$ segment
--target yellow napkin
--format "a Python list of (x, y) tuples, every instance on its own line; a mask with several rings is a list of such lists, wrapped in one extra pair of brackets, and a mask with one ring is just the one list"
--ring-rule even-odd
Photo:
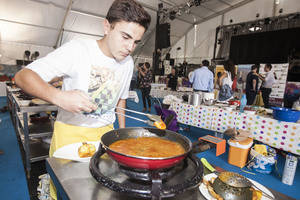
[(254, 146), (254, 150), (258, 153), (263, 155), (267, 155), (267, 150), (266, 145), (260, 144), (262, 145), (256, 144)]

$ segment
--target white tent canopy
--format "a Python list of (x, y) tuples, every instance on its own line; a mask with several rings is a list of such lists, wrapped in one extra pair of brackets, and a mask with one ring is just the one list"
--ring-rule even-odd
[[(86, 37), (98, 39), (103, 38), (102, 22), (113, 0), (0, 0), (0, 63), (5, 64), (15, 64), (16, 59), (23, 59), (24, 51), (28, 50), (32, 52), (39, 51), (40, 57), (44, 56), (50, 52), (55, 48), (76, 37)], [(197, 63), (203, 58), (212, 58), (215, 30), (217, 26), (229, 24), (231, 18), (234, 24), (245, 21), (255, 20), (258, 12), (260, 18), (275, 16), (280, 14), (277, 10), (282, 9), (284, 14), (300, 11), (300, 7), (299, 0), (202, 0), (200, 6), (193, 6), (186, 10), (181, 10), (177, 14), (175, 20), (166, 20), (171, 23), (171, 57), (176, 58), (180, 62), (184, 59)], [(154, 50), (156, 14), (158, 9), (158, 4), (163, 2), (164, 8), (171, 9), (178, 9), (187, 4), (191, 0), (137, 0), (142, 4), (152, 17), (151, 25), (143, 38), (143, 40), (134, 53), (137, 57), (150, 59)], [(176, 49), (181, 46), (180, 50)]]

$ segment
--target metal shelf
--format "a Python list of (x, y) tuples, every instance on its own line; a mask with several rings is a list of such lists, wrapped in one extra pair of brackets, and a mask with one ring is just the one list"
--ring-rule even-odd
[(12, 120), (17, 134), (20, 138), (25, 152), (25, 156), (26, 166), (27, 175), (30, 176), (31, 165), (30, 163), (46, 159), (49, 153), (49, 144), (43, 142), (42, 138), (48, 137), (52, 135), (53, 131), (53, 124), (50, 119), (46, 121), (35, 123), (30, 123), (29, 115), (33, 113), (38, 113), (48, 111), (56, 111), (58, 106), (50, 105), (43, 105), (27, 106), (23, 104), (22, 99), (19, 99), (16, 93), (16, 89), (13, 90), (8, 86), (6, 90), (7, 92), (7, 98), (12, 117)]

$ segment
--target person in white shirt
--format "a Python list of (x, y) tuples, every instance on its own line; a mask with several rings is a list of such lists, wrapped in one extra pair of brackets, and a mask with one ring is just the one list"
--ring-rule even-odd
[[(151, 21), (151, 17), (140, 4), (133, 0), (115, 0), (109, 9), (105, 19), (103, 21), (103, 28), (104, 36), (101, 40), (83, 39), (79, 39), (70, 41), (41, 59), (35, 61), (20, 71), (15, 76), (16, 84), (26, 92), (32, 95), (58, 106), (59, 108), (50, 147), (49, 156), (52, 157), (55, 151), (60, 148), (69, 144), (90, 141), (99, 141), (103, 134), (113, 129), (113, 124), (115, 120), (115, 109), (118, 115), (119, 128), (125, 128), (125, 123), (124, 110), (129, 92), (129, 88), (134, 66), (133, 60), (130, 55), (141, 40)], [(63, 77), (62, 91), (46, 83), (55, 77)], [(54, 189), (51, 185), (50, 189), (51, 197), (56, 199), (56, 194)]]
[(266, 76), (265, 77), (260, 74), (254, 74), (256, 75), (260, 78), (259, 79), (263, 81), (262, 85), (260, 89), (262, 93), (263, 103), (264, 101), (264, 106), (265, 108), (269, 108), (270, 107), (269, 102), (269, 97), (272, 91), (272, 87), (275, 82), (275, 79), (274, 74), (272, 71), (271, 73), (272, 65), (268, 63), (264, 65), (264, 71), (266, 72)]

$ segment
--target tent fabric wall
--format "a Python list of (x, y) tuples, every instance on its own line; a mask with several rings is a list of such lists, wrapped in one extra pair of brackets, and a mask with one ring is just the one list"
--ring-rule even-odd
[[(197, 33), (198, 34), (197, 38), (200, 38), (202, 36), (206, 36), (208, 37), (206, 42), (204, 42), (206, 46), (209, 46), (212, 50), (214, 45), (215, 40), (214, 39), (215, 35), (214, 34), (217, 26), (230, 24), (230, 18), (234, 21), (231, 23), (237, 23), (255, 20), (257, 19), (256, 14), (259, 13), (259, 18), (273, 17), (273, 11), (276, 16), (280, 15), (279, 11), (282, 7), (283, 11), (282, 15), (283, 14), (298, 12), (300, 11), (300, 3), (296, 0), (290, 0), (280, 1), (279, 4), (274, 6), (274, 0), (263, 1), (259, 0), (255, 0), (242, 6), (229, 11), (222, 15), (223, 16), (218, 16), (205, 22), (200, 24), (195, 28), (201, 27)], [(193, 57), (197, 56), (203, 59), (213, 59), (213, 51), (211, 50), (207, 51), (204, 45), (196, 46), (196, 47), (190, 44), (194, 44), (194, 37), (195, 27), (194, 27), (186, 33), (178, 42), (173, 45), (171, 52), (171, 57), (176, 57), (176, 48), (179, 46), (186, 46), (186, 53), (183, 51), (177, 51), (178, 60), (183, 60), (183, 58), (189, 61), (189, 57)], [(182, 43), (184, 37), (187, 37), (186, 44)], [(195, 52), (194, 54), (190, 52)], [(202, 59), (198, 59), (199, 61)]]
[[(58, 42), (58, 46), (76, 37), (87, 37), (95, 39), (99, 39), (103, 36), (102, 23), (112, 2), (111, 0), (74, 0), (71, 8), (63, 25), (63, 21), (70, 0), (0, 0), (0, 52), (3, 56), (0, 59), (0, 63), (10, 63), (14, 59), (22, 59), (25, 48), (14, 48), (17, 46), (26, 46), (26, 49), (33, 49), (37, 48), (42, 49), (41, 57), (50, 52), (56, 44), (62, 24), (64, 29), (62, 37)], [(227, 0), (225, 1), (213, 0), (202, 1), (200, 6), (196, 7), (191, 7), (190, 12), (183, 12), (172, 21), (167, 19), (171, 24), (171, 57), (177, 56), (179, 60), (184, 58), (192, 60), (198, 60), (196, 58), (212, 58), (214, 41), (214, 34), (216, 26), (229, 24), (232, 18), (234, 23), (256, 19), (256, 14), (259, 13), (261, 18), (279, 14), (279, 9), (282, 8), (284, 14), (300, 11), (300, 5), (298, 0), (284, 0), (274, 7), (274, 0), (260, 1), (262, 0)], [(136, 0), (142, 4), (152, 17), (152, 22), (141, 43), (137, 48), (133, 55), (143, 56), (147, 57), (151, 56), (154, 50), (156, 13), (158, 9), (158, 4), (163, 3), (166, 9), (180, 5), (185, 4), (188, 0)], [(177, 42), (181, 43), (183, 38), (184, 42), (180, 51), (176, 51)], [(8, 43), (13, 44), (12, 46), (6, 45)]]

